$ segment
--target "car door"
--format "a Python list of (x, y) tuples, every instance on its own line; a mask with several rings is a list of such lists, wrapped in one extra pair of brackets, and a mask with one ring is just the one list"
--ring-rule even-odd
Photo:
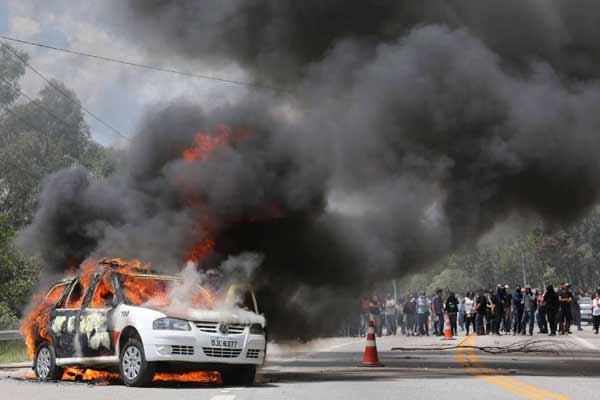
[(92, 283), (89, 289), (90, 294), (86, 297), (80, 314), (79, 323), (77, 329), (80, 345), (81, 352), (83, 357), (94, 357), (114, 355), (116, 347), (114, 341), (114, 327), (112, 323), (112, 316), (116, 302), (116, 294), (111, 277), (109, 273), (95, 275)]
[(52, 312), (50, 316), (50, 332), (56, 351), (56, 358), (68, 358), (78, 356), (77, 351), (77, 346), (75, 341), (76, 331), (80, 309), (85, 293), (84, 288), (77, 279), (70, 286), (67, 294)]

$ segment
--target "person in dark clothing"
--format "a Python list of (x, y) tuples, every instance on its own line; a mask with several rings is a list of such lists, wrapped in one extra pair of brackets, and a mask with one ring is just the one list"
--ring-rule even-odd
[(454, 293), (452, 291), (445, 302), (445, 310), (448, 316), (453, 336), (457, 336), (457, 325), (458, 305), (458, 301)]
[(523, 296), (523, 292), (520, 286), (517, 286), (513, 294), (512, 304), (513, 310), (513, 336), (521, 332), (521, 325), (524, 311)]
[(434, 315), (434, 331), (437, 336), (442, 336), (444, 327), (444, 310), (443, 289), (437, 289), (435, 295), (432, 299), (432, 308)]
[(498, 285), (496, 293), (493, 298), (494, 312), (495, 316), (493, 322), (492, 328), (492, 332), (497, 335), (500, 335), (500, 329), (502, 321), (504, 317), (504, 309), (505, 297), (506, 293), (502, 285)]
[(504, 299), (504, 309), (503, 324), (505, 334), (510, 334), (512, 322), (512, 295), (509, 291), (509, 286), (505, 284), (504, 289), (505, 296)]
[(546, 315), (546, 309), (544, 301), (544, 294), (543, 289), (537, 289), (536, 293), (537, 303), (537, 320), (538, 326), (540, 333), (544, 334), (548, 334), (548, 329)]
[(571, 304), (573, 300), (573, 296), (570, 290), (570, 286), (567, 282), (560, 287), (559, 293), (559, 318), (560, 334), (563, 335), (572, 333), (570, 330), (570, 326), (572, 321)]
[(543, 299), (544, 304), (550, 332), (549, 336), (556, 336), (557, 324), (557, 316), (559, 308), (559, 298), (552, 285), (549, 285), (546, 289)]
[(486, 318), (488, 308), (487, 307), (488, 302), (484, 290), (479, 290), (476, 300), (476, 314), (477, 312), (476, 321), (476, 327), (478, 335), (486, 335), (485, 324), (485, 316)]
[(417, 331), (416, 325), (416, 299), (412, 295), (408, 295), (405, 302), (403, 306), (403, 313), (406, 320), (405, 323), (405, 332), (406, 336), (411, 336), (415, 335)]
[(580, 303), (584, 293), (580, 290), (575, 290), (571, 293), (573, 293), (573, 300), (571, 303), (571, 308), (572, 318), (574, 323), (577, 327), (577, 331), (582, 331), (581, 320), (581, 308)]

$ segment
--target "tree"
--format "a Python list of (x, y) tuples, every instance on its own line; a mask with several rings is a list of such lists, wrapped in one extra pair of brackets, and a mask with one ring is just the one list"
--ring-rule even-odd
[[(90, 130), (85, 121), (81, 106), (75, 94), (58, 81), (53, 81), (41, 90), (37, 99), (26, 101), (19, 97), (19, 80), (25, 72), (23, 63), (12, 53), (16, 51), (7, 45), (0, 45), (0, 329), (14, 327), (28, 301), (40, 270), (41, 261), (34, 258), (27, 258), (11, 244), (16, 232), (31, 220), (42, 181), (46, 175), (76, 164), (83, 165), (99, 176), (106, 176), (112, 172), (114, 165), (109, 149), (104, 148), (91, 139)], [(27, 59), (27, 54), (17, 52), (20, 58)]]
[(9, 329), (17, 327), (19, 319), (23, 313), (23, 308), (29, 301), (31, 289), (37, 281), (40, 270), (40, 265), (39, 261), (33, 258), (28, 258), (22, 255), (12, 244), (12, 239), (16, 232), (9, 225), (5, 216), (0, 213), (0, 329)]

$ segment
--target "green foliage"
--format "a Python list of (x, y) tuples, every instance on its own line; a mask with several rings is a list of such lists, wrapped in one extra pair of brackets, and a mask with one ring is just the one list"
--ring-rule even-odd
[(6, 106), (11, 104), (18, 98), (18, 92), (11, 86), (14, 85), (18, 88), (18, 81), (25, 73), (25, 65), (17, 59), (12, 52), (16, 52), (22, 59), (26, 60), (28, 59), (28, 55), (15, 49), (9, 45), (5, 44), (0, 47), (0, 78), (0, 106)]
[[(37, 281), (40, 269), (40, 261), (23, 255), (11, 244), (16, 231), (29, 223), (32, 218), (40, 188), (46, 176), (61, 169), (76, 165), (82, 165), (98, 176), (108, 176), (115, 167), (111, 151), (93, 141), (80, 104), (75, 94), (57, 80), (41, 90), (37, 99), (26, 101), (18, 96), (19, 80), (25, 72), (25, 66), (5, 47), (0, 45), (0, 329), (12, 328), (29, 301), (32, 289)], [(27, 59), (27, 54), (18, 52), (20, 57)], [(70, 100), (57, 91), (55, 87), (68, 96)]]
[(577, 288), (592, 290), (600, 285), (600, 213), (600, 209), (594, 209), (585, 217), (573, 225), (557, 231), (545, 232), (541, 229), (535, 229), (527, 234), (518, 235), (501, 242), (459, 251), (445, 258), (425, 272), (402, 279), (400, 285), (403, 290), (421, 291), (426, 289), (428, 294), (432, 294), (436, 288), (463, 293), (467, 290), (486, 289), (494, 287), (499, 283), (512, 286), (528, 284), (534, 287), (540, 287), (567, 281)]
[(0, 364), (4, 364), (20, 362), (24, 362), (29, 359), (26, 346), (23, 341), (19, 340), (20, 341), (4, 341), (0, 342)]
[(12, 242), (15, 232), (8, 224), (4, 215), (0, 214), (0, 329), (10, 329), (15, 327), (24, 307), (29, 301), (32, 289), (37, 281), (40, 269), (40, 263), (34, 258), (26, 258), (13, 246)]
[(477, 280), (468, 273), (470, 272), (460, 269), (450, 267), (452, 268), (445, 269), (437, 275), (435, 275), (428, 286), (427, 293), (434, 293), (437, 288), (445, 289), (444, 290), (447, 295), (449, 292), (462, 293), (482, 287), (481, 282)]

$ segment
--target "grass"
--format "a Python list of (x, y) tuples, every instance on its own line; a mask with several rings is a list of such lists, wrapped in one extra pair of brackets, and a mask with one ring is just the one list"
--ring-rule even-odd
[(23, 362), (28, 361), (27, 350), (24, 341), (20, 340), (15, 341), (0, 341), (0, 364)]

